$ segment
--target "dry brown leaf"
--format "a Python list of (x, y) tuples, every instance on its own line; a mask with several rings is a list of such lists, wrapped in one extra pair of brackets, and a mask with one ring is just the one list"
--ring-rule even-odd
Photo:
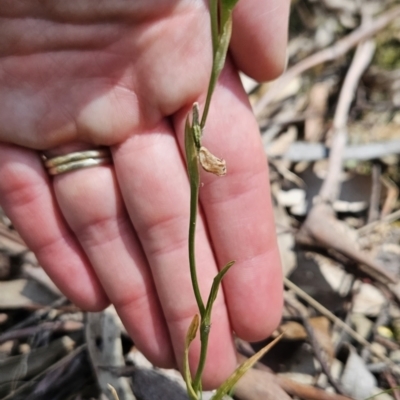
[(222, 176), (226, 174), (226, 164), (225, 160), (219, 158), (214, 155), (206, 148), (202, 146), (199, 151), (199, 157), (200, 163), (204, 170), (208, 172), (212, 173), (218, 176)]
[(290, 398), (284, 390), (280, 387), (276, 381), (276, 377), (272, 374), (267, 372), (254, 369), (250, 369), (238, 382), (235, 388), (235, 396), (240, 400), (290, 400)]

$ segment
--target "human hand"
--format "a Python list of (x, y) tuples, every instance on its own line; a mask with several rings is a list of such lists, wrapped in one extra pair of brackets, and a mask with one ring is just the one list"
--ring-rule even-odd
[[(189, 207), (189, 187), (183, 153), (184, 121), (194, 102), (204, 103), (212, 61), (208, 11), (204, 1), (175, 0), (101, 1), (93, 0), (40, 2), (23, 0), (0, 4), (0, 203), (45, 270), (59, 287), (74, 303), (87, 310), (100, 310), (112, 302), (135, 343), (152, 362), (164, 368), (182, 364), (185, 332), (197, 308), (190, 281), (187, 246)], [(223, 179), (203, 174), (200, 195), (202, 208), (196, 235), (200, 287), (205, 297), (219, 268), (232, 258), (237, 262), (224, 279), (223, 288), (214, 307), (207, 365), (203, 376), (205, 387), (217, 386), (235, 368), (236, 358), (231, 332), (251, 342), (264, 338), (275, 328), (280, 318), (282, 298), (281, 272), (269, 195), (267, 166), (257, 127), (234, 65), (257, 79), (271, 79), (281, 72), (284, 62), (289, 1), (269, 0), (242, 0), (235, 11), (231, 55), (214, 94), (203, 142), (212, 152), (227, 161), (228, 173)], [(41, 161), (38, 149), (50, 157), (99, 145), (110, 146), (114, 165), (83, 169), (49, 178)], [(190, 361), (195, 365), (200, 347), (194, 343)]]

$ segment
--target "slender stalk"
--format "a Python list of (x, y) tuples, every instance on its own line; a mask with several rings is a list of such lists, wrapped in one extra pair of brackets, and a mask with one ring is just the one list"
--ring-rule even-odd
[(209, 318), (202, 318), (200, 326), (200, 341), (201, 345), (199, 362), (196, 373), (193, 383), (193, 387), (196, 392), (200, 392), (202, 389), (201, 384), (201, 380), (205, 365), (207, 353), (208, 344), (210, 329), (210, 323)]
[(213, 52), (213, 64), (205, 104), (201, 122), (200, 126), (204, 130), (205, 123), (207, 118), (212, 96), (213, 90), (215, 86), (218, 75), (215, 70), (215, 60), (219, 45), (219, 31), (218, 4), (218, 0), (210, 0), (210, 9), (211, 29)]
[(199, 287), (198, 282), (196, 266), (195, 255), (195, 233), (197, 212), (198, 192), (198, 185), (195, 190), (196, 192), (191, 196), (190, 207), (190, 217), (189, 240), (189, 256), (190, 270), (193, 289), (200, 313), (203, 314), (205, 310), (204, 304), (201, 296)]
[(213, 57), (215, 57), (215, 54), (217, 50), (218, 44), (219, 31), (218, 12), (218, 0), (210, 0), (210, 8), (211, 30), (212, 39), (213, 51)]
[(202, 299), (199, 287), (197, 275), (195, 253), (195, 234), (196, 228), (197, 214), (199, 191), (199, 187), (200, 181), (199, 176), (197, 154), (192, 162), (193, 172), (190, 178), (190, 209), (189, 232), (188, 242), (189, 252), (189, 262), (192, 285), (194, 293), (199, 310), (201, 318), (203, 317), (205, 311), (205, 307)]
[[(211, 8), (211, 12), (217, 14), (215, 15), (211, 14), (213, 42), (213, 62), (211, 74), (204, 108), (200, 126), (202, 130), (204, 129), (210, 106), (211, 98), (219, 76), (224, 66), (230, 40), (232, 29), (232, 21), (231, 17), (232, 15), (231, 10), (222, 14), (226, 20), (223, 21), (223, 25), (220, 32), (218, 30), (218, 37), (214, 39), (214, 30), (220, 29), (218, 27), (214, 27), (215, 22), (214, 19), (218, 19), (218, 7), (215, 9)], [(214, 40), (216, 42), (216, 46), (214, 49)], [(212, 1), (211, 5), (213, 5)]]
[(215, 86), (215, 82), (216, 84), (217, 76), (216, 78), (213, 70), (210, 80), (205, 104), (201, 122), (201, 128), (204, 129), (209, 110), (210, 106), (213, 89)]
[[(199, 155), (201, 147), (201, 138), (208, 114), (212, 95), (225, 61), (231, 34), (232, 23), (231, 19), (233, 6), (239, 0), (210, 0), (211, 29), (213, 52), (213, 62), (207, 94), (201, 122), (199, 120), (198, 104), (194, 104), (191, 124), (187, 118), (185, 130), (185, 146), (190, 184), (190, 214), (188, 246), (189, 250), (189, 260), (192, 285), (200, 316), (200, 357), (195, 376), (192, 381), (189, 366), (189, 347), (196, 334), (199, 325), (194, 324), (189, 330), (185, 345), (184, 370), (184, 375), (190, 398), (197, 400), (202, 399), (202, 377), (205, 367), (209, 337), (212, 306), (217, 296), (219, 286), (224, 275), (233, 264), (233, 262), (229, 263), (215, 276), (206, 307), (201, 296), (196, 269), (195, 250), (195, 235), (199, 196), (200, 175), (199, 170)], [(195, 317), (194, 322), (198, 321), (198, 317)]]

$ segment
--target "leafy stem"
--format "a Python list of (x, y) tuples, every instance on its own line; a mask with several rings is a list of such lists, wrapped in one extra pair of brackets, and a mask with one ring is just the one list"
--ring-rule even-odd
[(213, 49), (213, 64), (203, 113), (200, 126), (202, 130), (204, 129), (208, 115), (211, 102), (211, 98), (219, 76), (224, 66), (229, 45), (232, 29), (232, 15), (233, 9), (238, 0), (210, 0), (210, 8), (211, 30)]
[[(204, 302), (201, 295), (197, 276), (195, 250), (195, 236), (198, 204), (200, 180), (200, 165), (207, 171), (220, 176), (225, 174), (226, 170), (225, 162), (216, 157), (200, 144), (208, 115), (212, 96), (219, 76), (224, 66), (230, 40), (232, 28), (232, 11), (238, 0), (210, 0), (210, 11), (213, 57), (212, 69), (205, 103), (201, 121), (199, 117), (199, 107), (197, 103), (193, 105), (191, 122), (187, 116), (185, 127), (185, 147), (190, 187), (190, 197), (189, 248), (189, 260), (192, 285), (199, 312), (199, 315), (195, 315), (188, 331), (185, 344), (183, 375), (187, 386), (187, 391), (191, 400), (201, 400), (202, 394), (202, 377), (206, 361), (208, 343), (211, 326), (211, 318), (212, 308), (217, 296), (222, 279), (235, 262), (229, 262), (214, 278), (206, 304)], [(251, 365), (269, 349), (261, 349), (260, 354), (254, 356), (235, 371), (231, 377), (220, 387), (213, 398), (215, 400), (221, 399), (233, 386)], [(196, 335), (198, 330), (200, 331), (200, 357), (195, 375), (193, 380), (189, 367), (189, 347)]]
[[(206, 358), (211, 321), (211, 313), (213, 304), (217, 296), (219, 287), (223, 276), (233, 264), (233, 262), (228, 263), (226, 267), (221, 270), (214, 279), (206, 306), (205, 306), (200, 293), (197, 276), (195, 254), (195, 232), (197, 216), (197, 208), (200, 178), (199, 169), (199, 158), (201, 129), (198, 120), (198, 104), (193, 105), (193, 111), (192, 124), (187, 118), (185, 129), (185, 146), (190, 184), (191, 191), (190, 210), (189, 243), (189, 259), (191, 278), (194, 292), (200, 315), (200, 338), (201, 346), (199, 363), (197, 369), (194, 380), (189, 382), (191, 390), (195, 393), (201, 393), (201, 378), (204, 370)], [(188, 353), (186, 353), (185, 357), (188, 357)], [(187, 381), (188, 389), (189, 391), (189, 385)], [(191, 342), (187, 340), (187, 344)]]
[(193, 105), (193, 117), (192, 126), (190, 126), (188, 118), (186, 121), (185, 132), (185, 146), (190, 184), (190, 210), (189, 233), (189, 260), (191, 279), (194, 293), (199, 310), (201, 316), (204, 314), (205, 308), (200, 292), (197, 276), (195, 253), (195, 235), (197, 215), (199, 188), (200, 181), (199, 176), (199, 167), (197, 149), (196, 141), (200, 141), (200, 134), (197, 128), (199, 127), (198, 120), (198, 105)]
[[(197, 104), (193, 105), (191, 122), (187, 117), (185, 128), (185, 147), (190, 185), (190, 210), (189, 233), (189, 260), (192, 285), (200, 316), (194, 319), (188, 332), (185, 349), (184, 370), (184, 377), (187, 385), (189, 397), (193, 400), (198, 400), (201, 396), (202, 389), (201, 382), (206, 360), (209, 335), (211, 324), (211, 315), (212, 307), (217, 295), (222, 278), (233, 264), (233, 262), (228, 263), (226, 267), (221, 270), (215, 278), (205, 307), (199, 288), (196, 266), (195, 247), (195, 236), (200, 180), (199, 163), (208, 171), (221, 175), (225, 172), (223, 160), (218, 159), (201, 146), (201, 139), (206, 122), (211, 102), (211, 98), (219, 76), (224, 65), (231, 35), (232, 25), (232, 10), (238, 0), (210, 0), (210, 13), (213, 56), (213, 64), (205, 103), (201, 121), (199, 121), (199, 109)], [(201, 344), (200, 357), (196, 373), (193, 381), (189, 370), (189, 347), (195, 336), (198, 329), (200, 329), (200, 340)], [(202, 162), (202, 156), (206, 158)]]

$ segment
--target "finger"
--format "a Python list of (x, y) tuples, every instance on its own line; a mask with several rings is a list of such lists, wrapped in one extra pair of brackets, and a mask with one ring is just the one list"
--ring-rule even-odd
[(125, 326), (137, 346), (146, 356), (151, 361), (159, 366), (172, 368), (175, 364), (168, 332), (147, 264), (123, 204), (112, 167), (108, 166), (98, 166), (56, 176), (54, 182), (55, 193), (64, 216), (88, 257), (111, 302), (113, 303)]
[(234, 11), (233, 30), (231, 44), (231, 50), (235, 63), (243, 72), (257, 80), (262, 81), (269, 80), (275, 78), (282, 73), (286, 63), (286, 51), (290, 0), (248, 0), (238, 2)]
[[(152, 130), (133, 136), (114, 150), (114, 159), (117, 176), (127, 207), (152, 270), (154, 280), (167, 323), (178, 364), (182, 365), (185, 336), (192, 318), (198, 313), (190, 278), (188, 258), (189, 194), (188, 180), (184, 164), (176, 142), (175, 136), (168, 124), (164, 121)], [(214, 308), (206, 368), (203, 376), (205, 387), (214, 387), (220, 384), (232, 371), (236, 363), (236, 357), (231, 336), (231, 331), (222, 293), (218, 297)], [(200, 220), (197, 227), (196, 246), (199, 284), (204, 300), (208, 294), (217, 269), (204, 224)], [(199, 353), (199, 342), (194, 342), (191, 355), (192, 371), (197, 364)]]
[[(275, 235), (275, 230), (271, 205), (266, 158), (261, 143), (258, 127), (236, 73), (232, 66), (227, 66), (215, 91), (208, 121), (204, 133), (203, 144), (217, 156), (225, 159), (227, 163), (227, 175), (221, 178), (203, 172), (201, 178), (200, 197), (219, 267), (223, 267), (229, 260), (237, 260), (223, 281), (224, 291), (234, 331), (241, 337), (250, 341), (262, 340), (275, 329), (281, 317), (282, 299), (282, 279), (280, 262)], [(177, 132), (183, 132), (187, 110), (176, 117)]]
[(29, 247), (35, 254), (40, 264), (63, 293), (74, 303), (85, 310), (100, 311), (108, 305), (108, 300), (84, 253), (76, 240), (66, 225), (53, 197), (48, 178), (37, 153), (11, 145), (0, 144), (0, 204)]

